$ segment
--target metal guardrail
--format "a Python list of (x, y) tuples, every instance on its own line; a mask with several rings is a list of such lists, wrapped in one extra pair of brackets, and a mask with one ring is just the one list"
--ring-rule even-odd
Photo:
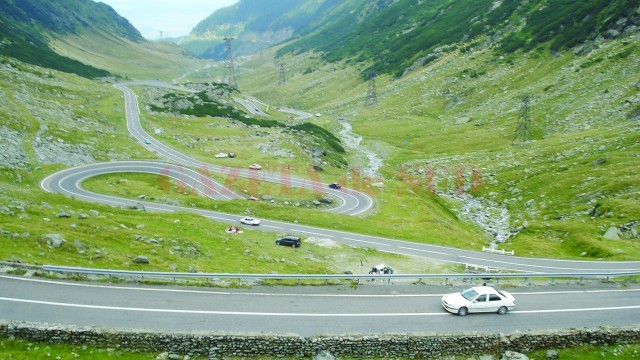
[(548, 278), (552, 283), (557, 279), (565, 278), (578, 279), (581, 283), (585, 278), (596, 279), (603, 279), (608, 282), (611, 278), (627, 277), (630, 283), (634, 276), (640, 276), (640, 271), (613, 272), (565, 273), (488, 273), (440, 274), (241, 274), (219, 273), (162, 272), (98, 269), (45, 265), (41, 269), (46, 272), (80, 275), (92, 275), (114, 277), (148, 278), (181, 279), (187, 278), (212, 280), (227, 279), (250, 280), (298, 280), (298, 284), (302, 280), (348, 280), (356, 281), (373, 279), (380, 280), (384, 279), (389, 281), (401, 279), (416, 280), (421, 283), (423, 279), (444, 279), (446, 285), (449, 279), (478, 279), (485, 280), (490, 279), (499, 281), (501, 279), (523, 279), (526, 283), (531, 278)]

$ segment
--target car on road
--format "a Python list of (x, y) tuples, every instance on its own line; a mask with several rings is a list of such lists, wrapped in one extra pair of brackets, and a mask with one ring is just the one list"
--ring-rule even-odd
[(514, 297), (509, 293), (503, 290), (498, 290), (488, 286), (480, 286), (476, 287), (471, 287), (462, 291), (445, 295), (442, 298), (442, 306), (449, 312), (463, 316), (469, 313), (488, 312), (494, 312), (498, 314), (503, 315), (514, 309), (516, 305)]
[(151, 144), (151, 141), (149, 139), (145, 139), (145, 144)]
[(240, 219), (240, 222), (243, 224), (256, 226), (260, 225), (261, 221), (260, 220), (253, 217), (251, 217), (247, 216)]
[(340, 189), (341, 187), (342, 186), (338, 183), (333, 183), (329, 184), (329, 187), (333, 189)]
[(258, 164), (251, 164), (249, 167), (249, 169), (256, 170), (261, 170), (262, 168), (262, 166)]
[(230, 156), (226, 153), (219, 153), (215, 155), (215, 158), (226, 158)]
[(301, 243), (301, 238), (296, 236), (285, 236), (276, 240), (276, 245), (289, 246), (295, 248), (300, 247)]

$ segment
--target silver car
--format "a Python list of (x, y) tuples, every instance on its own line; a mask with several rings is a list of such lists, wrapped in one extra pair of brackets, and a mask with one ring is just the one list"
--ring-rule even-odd
[(243, 224), (256, 226), (260, 225), (261, 221), (258, 219), (251, 217), (250, 217), (246, 216), (248, 217), (244, 217), (239, 221)]

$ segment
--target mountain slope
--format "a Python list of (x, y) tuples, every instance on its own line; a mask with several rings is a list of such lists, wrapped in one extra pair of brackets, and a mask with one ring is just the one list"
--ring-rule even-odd
[(480, 41), (472, 46), (496, 46), (502, 54), (509, 54), (519, 50), (529, 51), (543, 43), (554, 52), (573, 47), (598, 36), (615, 37), (627, 31), (634, 31), (640, 23), (639, 0), (587, 0), (578, 2), (567, 0), (547, 0), (532, 2), (517, 0), (477, 0), (473, 1), (441, 0), (418, 2), (410, 0), (343, 1), (325, 0), (287, 1), (264, 0), (242, 0), (234, 6), (219, 10), (197, 25), (188, 38), (181, 41), (181, 46), (199, 56), (221, 60), (225, 57), (224, 37), (234, 37), (233, 50), (235, 56), (252, 54), (264, 48), (289, 40), (297, 39), (278, 52), (278, 56), (314, 50), (322, 54), (324, 59), (332, 62), (349, 59), (370, 64), (363, 72), (364, 77), (372, 72), (393, 74), (397, 77), (412, 69), (423, 65), (453, 50), (461, 44), (476, 38)]
[[(487, 34), (481, 39), (469, 39), (400, 77), (382, 73), (376, 78), (377, 107), (364, 107), (370, 84), (360, 76), (368, 65), (347, 57), (329, 64), (318, 52), (295, 53), (286, 57), (286, 83), (278, 86), (278, 65), (263, 58), (285, 51), (276, 48), (242, 64), (242, 68), (252, 69), (243, 73), (241, 87), (267, 102), (302, 108), (323, 114), (323, 126), (336, 132), (350, 129), (362, 138), (359, 148), (350, 147), (349, 163), (352, 167), (366, 169), (380, 161), (378, 174), (366, 185), (375, 190), (380, 212), (370, 217), (384, 224), (394, 224), (401, 232), (408, 227), (420, 232), (427, 242), (478, 249), (489, 242), (509, 238), (504, 246), (523, 256), (534, 256), (602, 259), (637, 259), (640, 254), (638, 228), (640, 224), (638, 154), (640, 143), (640, 33), (634, 31), (631, 18), (619, 18), (614, 22), (628, 27), (584, 34), (586, 41), (577, 46), (553, 52), (555, 38), (539, 44), (531, 51), (506, 54), (497, 46), (481, 46), (493, 35), (495, 45), (507, 34)], [(432, 213), (434, 204), (440, 204), (456, 214), (457, 219), (478, 223), (487, 230), (487, 237), (462, 238), (449, 232), (452, 223)], [(513, 145), (524, 96), (529, 96), (532, 140)], [(336, 52), (344, 48), (327, 48)]]
[(236, 5), (218, 10), (197, 25), (189, 36), (180, 42), (181, 46), (202, 57), (223, 60), (225, 55), (224, 37), (235, 37), (233, 47), (235, 56), (253, 54), (260, 50), (308, 33), (316, 29), (325, 28), (338, 21), (349, 23), (358, 21), (358, 17), (362, 18), (366, 13), (379, 10), (394, 2), (393, 0), (379, 0), (363, 2), (357, 1), (323, 0), (306, 1), (294, 0), (241, 0)]
[(49, 45), (50, 40), (72, 34), (81, 34), (97, 30), (106, 31), (133, 41), (138, 41), (142, 39), (140, 33), (125, 19), (121, 17), (109, 6), (89, 0), (65, 0), (59, 1), (41, 0), (0, 1), (0, 54), (10, 56), (32, 64), (72, 73), (87, 77), (97, 77), (109, 75), (108, 71), (84, 64), (78, 61), (60, 55), (54, 52)]
[(373, 62), (363, 73), (367, 75), (372, 71), (400, 76), (408, 69), (425, 64), (456, 48), (460, 44), (477, 38), (481, 41), (474, 46), (498, 46), (500, 52), (507, 54), (519, 50), (528, 51), (543, 43), (548, 43), (549, 48), (554, 51), (569, 48), (601, 35), (615, 37), (627, 30), (634, 31), (640, 23), (639, 0), (590, 0), (586, 1), (550, 0), (531, 2), (516, 0), (476, 0), (472, 1), (444, 0), (417, 2), (410, 0), (399, 0), (361, 23), (338, 24), (306, 36), (282, 49), (280, 54), (313, 50), (322, 53), (327, 61), (338, 61), (344, 59)]
[(173, 79), (198, 66), (193, 57), (184, 50), (170, 43), (155, 43), (145, 40), (131, 24), (107, 5), (89, 0), (23, 0), (0, 2), (0, 53), (36, 65), (93, 78), (111, 75), (132, 77)]

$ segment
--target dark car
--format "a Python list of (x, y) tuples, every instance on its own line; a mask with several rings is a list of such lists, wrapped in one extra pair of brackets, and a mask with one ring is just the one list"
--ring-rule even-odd
[(331, 183), (329, 186), (330, 188), (335, 189), (340, 189), (341, 187), (342, 186), (338, 183)]
[(285, 237), (277, 239), (276, 242), (277, 245), (288, 246), (295, 248), (299, 247), (301, 245), (301, 241), (300, 237), (292, 236), (285, 236)]

